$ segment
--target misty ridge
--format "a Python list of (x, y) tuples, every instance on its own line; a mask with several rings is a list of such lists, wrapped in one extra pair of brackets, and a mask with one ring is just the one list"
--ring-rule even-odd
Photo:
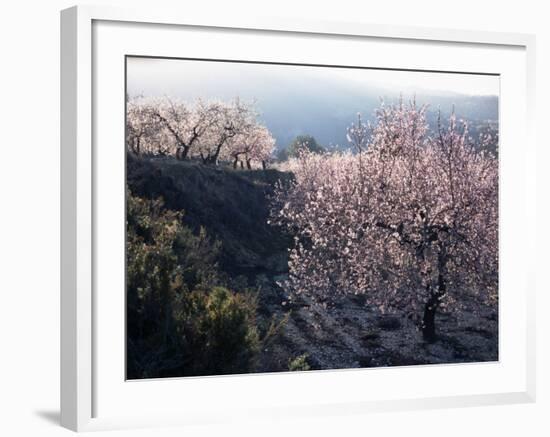
[[(293, 105), (285, 106), (284, 99), (265, 100), (266, 105), (258, 105), (265, 123), (276, 139), (278, 148), (284, 147), (299, 135), (312, 135), (322, 145), (329, 148), (334, 147), (341, 149), (349, 147), (345, 133), (350, 121), (354, 121), (359, 112), (367, 122), (374, 122), (374, 112), (380, 105), (381, 100), (389, 104), (397, 102), (401, 96), (385, 94), (382, 98), (378, 90), (374, 89), (350, 96), (336, 94), (332, 96), (326, 95), (319, 98), (293, 93)], [(403, 100), (415, 99), (418, 105), (428, 104), (427, 117), (428, 124), (433, 128), (437, 125), (438, 113), (441, 109), (441, 119), (448, 119), (454, 107), (457, 118), (465, 120), (469, 124), (470, 133), (475, 137), (479, 130), (485, 127), (498, 128), (498, 98), (493, 96), (433, 96), (425, 95), (409, 96), (403, 95)], [(327, 105), (339, 108), (334, 112), (326, 110)]]
[[(382, 101), (386, 104), (393, 104), (402, 99), (405, 103), (414, 99), (419, 106), (427, 105), (426, 118), (429, 126), (435, 130), (439, 113), (444, 121), (454, 110), (457, 118), (467, 122), (470, 134), (474, 138), (487, 129), (498, 132), (498, 95), (469, 95), (450, 90), (422, 88), (404, 80), (391, 86), (368, 80), (360, 81), (337, 75), (326, 75), (328, 68), (296, 75), (296, 70), (279, 70), (271, 68), (260, 73), (249, 70), (253, 65), (237, 66), (227, 63), (216, 74), (207, 69), (200, 75), (192, 67), (188, 73), (177, 71), (159, 80), (153, 80), (151, 74), (128, 76), (127, 93), (131, 96), (157, 97), (166, 96), (191, 103), (199, 98), (229, 101), (237, 98), (254, 105), (260, 115), (260, 119), (276, 140), (276, 150), (285, 149), (297, 136), (306, 135), (313, 136), (319, 144), (328, 149), (345, 149), (349, 147), (346, 137), (346, 128), (361, 114), (365, 122), (374, 122), (376, 109), (380, 107)], [(463, 80), (463, 75), (456, 75), (456, 82)], [(388, 75), (401, 72), (387, 71)]]

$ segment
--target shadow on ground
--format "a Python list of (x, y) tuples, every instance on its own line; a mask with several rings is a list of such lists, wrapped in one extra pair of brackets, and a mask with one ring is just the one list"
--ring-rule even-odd
[(39, 417), (45, 421), (55, 425), (60, 425), (60, 412), (56, 410), (39, 410), (34, 412), (35, 415)]

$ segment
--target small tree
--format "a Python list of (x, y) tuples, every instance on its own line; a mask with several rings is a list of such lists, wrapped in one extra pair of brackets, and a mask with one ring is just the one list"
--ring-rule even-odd
[(277, 161), (282, 162), (287, 161), (289, 157), (287, 148), (281, 148), (277, 150), (275, 154), (275, 157)]
[(314, 137), (310, 135), (298, 135), (292, 142), (288, 147), (287, 150), (288, 157), (297, 157), (301, 151), (306, 150), (312, 153), (322, 153), (326, 150), (320, 145), (319, 145)]
[(151, 104), (153, 117), (158, 121), (165, 133), (164, 139), (167, 146), (178, 159), (183, 160), (188, 158), (203, 136), (207, 135), (217, 122), (217, 115), (216, 108), (211, 105), (206, 103), (201, 100), (197, 101), (194, 107), (189, 106), (183, 102), (166, 97), (155, 101)]
[(159, 135), (160, 127), (157, 121), (152, 114), (153, 107), (144, 99), (140, 97), (129, 99), (127, 105), (126, 132), (127, 147), (133, 153), (137, 155), (148, 154), (153, 154), (157, 151), (156, 147), (159, 141)]
[(245, 163), (248, 169), (252, 169), (251, 162), (255, 161), (262, 164), (262, 167), (265, 168), (266, 162), (270, 159), (274, 149), (275, 144), (275, 140), (267, 128), (258, 124), (254, 124), (248, 129), (232, 139), (229, 145), (229, 149), (228, 153), (233, 164), (233, 168), (237, 168), (238, 162)]
[(209, 105), (209, 111), (212, 118), (212, 122), (210, 127), (204, 136), (199, 140), (199, 154), (204, 164), (217, 164), (220, 157), (225, 155), (229, 148), (229, 144), (239, 135), (244, 135), (256, 125), (256, 114), (251, 105), (249, 105), (237, 99), (231, 103), (219, 102), (211, 102)]
[(290, 276), (286, 285), (293, 294), (305, 293), (318, 300), (329, 300), (338, 294), (365, 294), (368, 302), (384, 311), (392, 308), (407, 312), (418, 320), (427, 341), (434, 341), (436, 337), (435, 315), (439, 308), (460, 310), (466, 301), (481, 303), (496, 299), (498, 282), (498, 162), (494, 155), (479, 150), (470, 143), (466, 126), (459, 126), (453, 114), (445, 128), (440, 121), (436, 131), (429, 134), (424, 108), (401, 103), (396, 106), (382, 106), (377, 112), (377, 124), (371, 129), (369, 144), (348, 132), (355, 154), (348, 152), (321, 156), (305, 151), (299, 155), (294, 167), (295, 181), (290, 187), (280, 184), (275, 194), (271, 220), (285, 226), (296, 235), (289, 262)]

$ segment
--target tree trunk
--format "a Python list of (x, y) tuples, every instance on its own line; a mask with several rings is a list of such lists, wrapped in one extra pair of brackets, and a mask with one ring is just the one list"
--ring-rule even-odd
[(237, 167), (238, 161), (238, 157), (235, 157), (233, 163), (233, 169), (236, 169)]
[(244, 169), (244, 162), (242, 161), (240, 161), (240, 165), (241, 169)]
[(183, 146), (179, 145), (177, 150), (176, 153), (176, 158), (179, 160), (186, 160), (188, 155), (189, 149), (189, 147), (187, 146)]
[(433, 295), (428, 301), (425, 306), (423, 318), (422, 331), (423, 337), (426, 342), (431, 343), (435, 342), (437, 335), (436, 337), (435, 317), (438, 305), (437, 300)]
[(266, 170), (267, 167), (266, 162), (265, 160), (262, 160), (262, 169), (265, 170)]
[(216, 149), (213, 155), (210, 156), (208, 160), (208, 163), (217, 165), (219, 156), (224, 142), (220, 142), (216, 147)]
[(252, 169), (251, 164), (251, 160), (249, 159), (246, 160), (247, 169), (250, 170)]
[(429, 343), (433, 343), (437, 338), (435, 322), (435, 318), (436, 312), (441, 300), (447, 292), (447, 282), (446, 278), (448, 257), (446, 248), (443, 243), (439, 243), (438, 262), (438, 274), (437, 289), (427, 288), (430, 291), (429, 298), (425, 306), (423, 318), (422, 330), (424, 340)]

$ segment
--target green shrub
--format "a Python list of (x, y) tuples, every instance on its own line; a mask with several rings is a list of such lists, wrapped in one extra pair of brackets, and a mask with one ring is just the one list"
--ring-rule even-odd
[(322, 153), (325, 151), (324, 147), (318, 144), (315, 138), (310, 135), (299, 135), (291, 143), (286, 150), (288, 157), (298, 157), (299, 151), (304, 149), (310, 152), (315, 153)]
[(208, 291), (196, 291), (191, 294), (182, 312), (178, 314), (178, 325), (181, 329), (180, 336), (184, 341), (183, 347), (185, 352), (184, 362), (186, 372), (198, 375), (241, 373), (250, 371), (255, 363), (255, 357), (259, 350), (259, 339), (255, 321), (256, 307), (257, 303), (255, 297), (249, 294), (243, 294), (233, 293), (222, 287), (216, 287)]
[(303, 354), (293, 359), (289, 359), (288, 367), (289, 371), (307, 371), (311, 369), (311, 368), (308, 362), (307, 363), (308, 354)]
[(202, 228), (197, 236), (181, 223), (183, 213), (166, 210), (161, 200), (147, 200), (136, 197), (127, 191), (127, 375), (130, 379), (155, 377), (239, 373), (250, 371), (254, 365), (259, 343), (255, 317), (257, 304), (256, 297), (248, 293), (234, 293), (220, 286), (220, 276), (216, 259), (221, 245), (210, 240)]

